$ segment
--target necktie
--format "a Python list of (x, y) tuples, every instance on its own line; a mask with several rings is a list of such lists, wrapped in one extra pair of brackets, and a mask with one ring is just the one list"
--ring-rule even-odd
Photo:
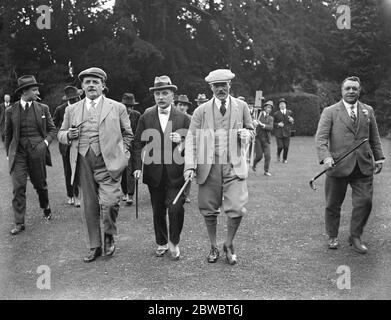
[(90, 107), (94, 109), (95, 111), (95, 107), (96, 103), (93, 101), (95, 100), (91, 100)]
[(25, 105), (25, 110), (27, 111), (29, 109), (30, 105), (27, 101)]
[(220, 111), (223, 116), (224, 116), (226, 112), (226, 108), (225, 106), (226, 100), (221, 100), (221, 104)]
[(355, 123), (357, 119), (356, 115), (354, 111), (355, 106), (353, 105), (351, 105), (350, 119), (351, 118), (353, 122), (354, 123)]
[(159, 108), (159, 114), (166, 114), (166, 116), (169, 112), (170, 111), (166, 108), (167, 109)]

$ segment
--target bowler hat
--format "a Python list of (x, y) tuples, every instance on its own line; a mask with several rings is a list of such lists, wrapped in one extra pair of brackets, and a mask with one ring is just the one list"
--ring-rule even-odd
[(136, 102), (135, 99), (134, 94), (130, 93), (124, 93), (122, 97), (122, 103), (128, 105), (138, 105), (139, 103), (140, 102)]
[(208, 101), (208, 100), (205, 94), (201, 93), (203, 94), (198, 94), (197, 99), (194, 100), (197, 102), (204, 102)]
[(83, 90), (76, 88), (78, 87), (70, 86), (66, 86), (64, 89), (65, 94), (62, 98), (62, 100), (66, 100), (66, 101), (79, 97), (83, 94)]
[(17, 79), (18, 84), (18, 88), (15, 91), (15, 93), (19, 92), (20, 90), (29, 88), (30, 87), (35, 87), (42, 86), (42, 83), (38, 83), (33, 75), (24, 75)]
[(171, 83), (171, 79), (166, 75), (162, 75), (162, 76), (155, 77), (154, 84), (154, 86), (149, 88), (149, 90), (150, 92), (158, 90), (169, 89), (175, 91), (177, 90), (177, 86), (176, 86)]
[(102, 69), (95, 67), (91, 67), (80, 72), (78, 76), (79, 80), (83, 82), (83, 78), (87, 76), (97, 77), (105, 81), (107, 80), (107, 75)]
[(279, 105), (282, 101), (283, 102), (287, 103), (287, 102), (285, 98), (280, 98), (278, 102)]
[(175, 100), (174, 101), (175, 104), (180, 103), (178, 102), (184, 103), (190, 106), (194, 106), (193, 105), (189, 100), (187, 96), (188, 95), (179, 95), (177, 99)]
[(216, 69), (218, 70), (211, 71), (205, 79), (205, 81), (212, 84), (213, 83), (229, 82), (230, 81), (235, 77), (235, 74), (233, 73), (228, 69)]
[(269, 100), (264, 103), (264, 107), (266, 107), (267, 105), (271, 105), (269, 106), (274, 107), (274, 105), (273, 100)]

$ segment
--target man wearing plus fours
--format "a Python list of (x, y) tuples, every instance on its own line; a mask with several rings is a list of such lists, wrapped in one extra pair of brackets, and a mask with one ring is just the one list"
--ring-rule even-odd
[(122, 172), (127, 166), (130, 155), (129, 150), (133, 136), (125, 106), (120, 103), (105, 97), (102, 94), (107, 77), (102, 69), (93, 67), (82, 71), (79, 76), (86, 98), (66, 108), (63, 122), (58, 135), (59, 141), (64, 144), (70, 144), (70, 159), (72, 170), (72, 184), (76, 175), (79, 179), (82, 195), (83, 212), (82, 213), (83, 223), (87, 232), (89, 253), (83, 260), (89, 263), (102, 254), (102, 247), (100, 221), (100, 213), (103, 217), (104, 233), (104, 252), (106, 256), (112, 256), (115, 250), (114, 237), (117, 233), (116, 220), (118, 215), (120, 199), (122, 194), (120, 187)]
[[(328, 169), (325, 184), (326, 205), (325, 214), (326, 231), (329, 237), (329, 249), (338, 249), (338, 232), (340, 221), (341, 206), (344, 200), (348, 183), (352, 189), (352, 202), (353, 208), (351, 216), (349, 242), (357, 252), (364, 254), (369, 250), (361, 241), (361, 237), (372, 208), (373, 182), (373, 175), (381, 172), (384, 157), (376, 121), (372, 107), (358, 101), (361, 89), (361, 84), (358, 77), (349, 77), (342, 82), (342, 100), (336, 104), (324, 109), (319, 122), (316, 137), (317, 152), (320, 163)], [(334, 162), (344, 154), (365, 139), (369, 140), (334, 167)]]
[(212, 248), (206, 260), (210, 263), (215, 263), (220, 255), (217, 246), (217, 217), (222, 209), (227, 216), (227, 234), (223, 247), (228, 263), (233, 265), (237, 263), (237, 257), (234, 251), (233, 240), (240, 224), (243, 215), (246, 211), (245, 206), (248, 200), (248, 193), (246, 179), (248, 172), (248, 168), (246, 160), (246, 151), (252, 135), (253, 127), (249, 109), (246, 103), (233, 97), (229, 93), (231, 82), (235, 75), (228, 69), (219, 69), (211, 72), (205, 79), (209, 84), (214, 95), (210, 100), (200, 106), (194, 111), (186, 141), (185, 158), (185, 179), (192, 179), (195, 173), (199, 187), (198, 203), (200, 212), (204, 218)]
[(29, 175), (31, 182), (38, 194), (40, 206), (43, 210), (45, 219), (50, 220), (52, 215), (49, 203), (48, 189), (46, 179), (46, 165), (51, 166), (51, 159), (48, 147), (52, 140), (55, 138), (57, 131), (50, 114), (48, 106), (37, 102), (39, 92), (38, 88), (43, 84), (37, 83), (35, 77), (31, 75), (27, 75), (19, 78), (16, 93), (21, 93), (21, 100), (6, 110), (5, 123), (6, 132), (5, 135), (5, 144), (13, 186), (13, 198), (12, 203), (16, 227), (11, 230), (11, 234), (16, 235), (25, 229), (26, 199), (26, 193), (27, 175)]

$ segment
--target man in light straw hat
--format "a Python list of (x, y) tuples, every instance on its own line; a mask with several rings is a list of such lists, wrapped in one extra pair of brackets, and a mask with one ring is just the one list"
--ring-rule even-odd
[[(75, 207), (80, 207), (79, 189), (76, 183), (71, 184), (71, 177), (72, 173), (70, 161), (70, 147), (71, 146), (59, 143), (59, 150), (62, 157), (66, 187), (67, 195), (68, 199), (67, 203), (70, 205), (75, 205)], [(77, 88), (73, 86), (66, 86), (64, 89), (65, 94), (62, 99), (65, 102), (56, 108), (53, 117), (54, 124), (56, 125), (57, 129), (60, 129), (62, 124), (66, 108), (72, 104), (80, 100), (80, 96), (83, 94), (83, 90)]]
[(227, 235), (223, 247), (228, 263), (232, 265), (237, 263), (237, 258), (233, 246), (233, 240), (240, 224), (243, 215), (246, 211), (245, 206), (248, 200), (248, 193), (246, 181), (248, 170), (246, 159), (246, 151), (252, 135), (253, 128), (252, 121), (247, 104), (229, 94), (231, 82), (235, 75), (228, 69), (219, 69), (211, 72), (205, 79), (210, 85), (213, 95), (212, 99), (203, 104), (194, 111), (186, 141), (185, 156), (185, 179), (192, 179), (196, 173), (199, 190), (198, 200), (200, 212), (204, 217), (211, 245), (211, 249), (206, 261), (210, 263), (215, 263), (219, 256), (216, 236), (217, 217), (222, 209), (227, 214)]
[(47, 174), (46, 169), (46, 165), (52, 166), (51, 158), (48, 146), (55, 137), (57, 132), (56, 128), (51, 117), (48, 106), (37, 102), (39, 98), (39, 88), (42, 84), (37, 82), (34, 76), (30, 75), (26, 75), (18, 78), (18, 87), (15, 92), (21, 94), (21, 99), (6, 110), (5, 119), (5, 140), (6, 152), (9, 163), (9, 168), (12, 179), (13, 189), (13, 197), (12, 204), (15, 222), (15, 227), (11, 230), (11, 234), (15, 235), (25, 230), (26, 194), (27, 175), (29, 175), (31, 181), (39, 197), (39, 202), (40, 206), (43, 210), (45, 220), (50, 221), (52, 214), (49, 204), (48, 188), (46, 180)]
[(78, 176), (82, 193), (83, 204), (82, 217), (84, 226), (87, 231), (89, 252), (83, 261), (88, 263), (93, 261), (102, 255), (102, 245), (100, 221), (100, 213), (103, 217), (104, 235), (103, 248), (104, 254), (109, 257), (113, 255), (115, 250), (114, 237), (117, 233), (116, 221), (118, 214), (121, 195), (121, 174), (128, 164), (130, 154), (128, 150), (131, 146), (133, 136), (125, 106), (121, 103), (117, 102), (102, 95), (107, 77), (106, 73), (100, 68), (92, 67), (81, 72), (78, 76), (86, 96), (84, 99), (66, 108), (63, 122), (57, 138), (62, 144), (70, 144), (70, 158), (72, 169), (72, 182)]
[[(155, 239), (158, 246), (154, 253), (158, 257), (162, 257), (169, 249), (172, 259), (176, 260), (180, 258), (179, 242), (184, 220), (184, 206), (185, 198), (183, 193), (176, 204), (172, 203), (184, 183), (183, 170), (183, 141), (190, 123), (190, 118), (185, 114), (174, 107), (174, 92), (178, 89), (167, 75), (155, 77), (154, 86), (149, 89), (153, 94), (156, 104), (152, 107), (146, 110), (140, 118), (135, 137), (134, 148), (135, 170), (134, 174), (136, 179), (140, 179), (142, 164), (142, 149), (151, 151), (146, 153), (143, 175), (143, 182), (148, 185), (152, 205)], [(166, 218), (168, 213), (169, 227), (167, 232)], [(142, 135), (146, 136), (146, 140), (142, 140)]]

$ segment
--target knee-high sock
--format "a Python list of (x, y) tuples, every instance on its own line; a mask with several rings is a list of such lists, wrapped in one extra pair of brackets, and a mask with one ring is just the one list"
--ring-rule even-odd
[(227, 217), (227, 235), (226, 244), (228, 247), (232, 245), (232, 243), (237, 231), (242, 219), (242, 217), (237, 217), (233, 218)]
[(216, 228), (217, 230), (217, 217), (215, 216), (208, 216), (204, 217), (210, 241), (212, 246), (217, 247), (217, 241), (216, 239), (217, 237), (216, 232), (217, 234)]

